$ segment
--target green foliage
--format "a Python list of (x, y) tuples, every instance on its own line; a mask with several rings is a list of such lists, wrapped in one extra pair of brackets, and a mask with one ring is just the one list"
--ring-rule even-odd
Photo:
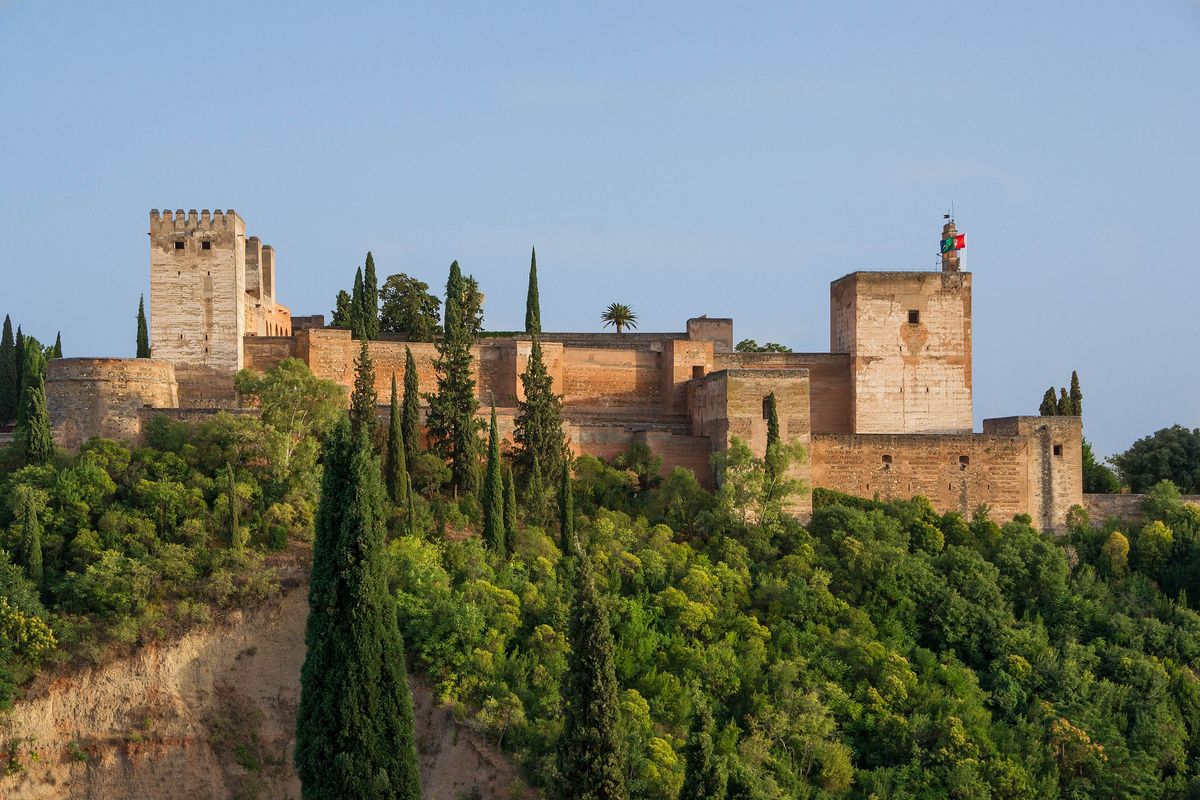
[(151, 356), (147, 321), (144, 308), (144, 295), (139, 297), (139, 304), (136, 319), (136, 358), (150, 358)]
[(504, 553), (506, 548), (506, 535), (504, 507), (504, 487), (495, 404), (493, 402), (491, 411), (486, 469), (482, 490), (482, 499), (484, 517), (483, 536), (484, 541), (493, 552)]
[(511, 552), (513, 542), (517, 533), (517, 504), (515, 486), (511, 465), (505, 464), (503, 468), (504, 495), (503, 499), (504, 509), (504, 527), (506, 534), (506, 547)]
[(6, 315), (3, 324), (3, 329), (0, 335), (0, 420), (6, 421), (15, 420), (19, 398), (19, 379), (16, 350), (10, 317)]
[(541, 332), (540, 311), (540, 303), (537, 277), (536, 248), (532, 248), (531, 253), (531, 259), (528, 282), (525, 322), (525, 333), (534, 336), (539, 336)]
[(355, 433), (361, 430), (366, 431), (369, 439), (373, 438), (377, 425), (376, 414), (378, 399), (375, 388), (375, 377), (374, 364), (370, 355), (368, 341), (363, 339), (358, 357), (355, 362), (355, 380), (350, 402), (350, 422)]
[(608, 305), (601, 315), (601, 319), (605, 327), (614, 327), (619, 335), (626, 328), (637, 329), (638, 315), (627, 305), (615, 302)]
[(17, 430), (18, 442), (26, 462), (33, 465), (46, 464), (54, 455), (54, 446), (43, 382), (40, 376), (34, 376), (25, 389), (24, 394), (23, 412)]
[(403, 428), (395, 375), (392, 374), (388, 432), (384, 463), (384, 474), (388, 497), (394, 505), (403, 505), (408, 502), (407, 493), (409, 483), (407, 467), (405, 442), (403, 438)]
[(346, 328), (352, 328), (353, 312), (353, 300), (350, 294), (343, 290), (339, 290), (335, 299), (335, 307), (331, 312), (331, 318), (330, 325), (333, 327)]
[(426, 283), (403, 273), (398, 273), (387, 277), (380, 291), (382, 301), (381, 330), (405, 336), (409, 341), (422, 342), (431, 342), (435, 340), (441, 319), (440, 315), (441, 301), (428, 291), (429, 287)]
[(354, 432), (347, 420), (336, 428), (327, 441), (309, 595), (310, 610), (306, 633), (307, 652), (302, 670), (295, 759), (304, 798), (421, 798), (413, 733), (413, 710), (406, 677), (405, 658), (392, 601), (388, 595), (384, 559), (384, 495), (379, 466), (365, 428)]
[(379, 285), (372, 253), (368, 251), (366, 258), (363, 280), (363, 289), (361, 310), (364, 337), (373, 340), (379, 338), (380, 328)]
[(356, 271), (351, 295), (350, 314), (349, 321), (353, 338), (367, 340), (367, 329), (365, 301), (365, 287), (362, 269), (360, 266)]
[(544, 475), (558, 476), (566, 457), (566, 446), (562, 423), (562, 400), (554, 393), (552, 377), (545, 364), (540, 341), (535, 338), (532, 343), (529, 359), (521, 378), (525, 398), (519, 402), (513, 437), (518, 446), (516, 462), (529, 475), (535, 462), (539, 462)]
[(575, 520), (573, 492), (571, 483), (570, 464), (564, 461), (561, 473), (561, 477), (558, 495), (559, 521), (559, 546), (563, 553), (569, 552), (575, 539)]
[(1083, 483), (1085, 493), (1118, 493), (1121, 489), (1121, 484), (1115, 473), (1106, 464), (1096, 461), (1091, 445), (1085, 438), (1082, 443)]
[(772, 391), (767, 397), (765, 401), (765, 405), (767, 426), (767, 447), (770, 448), (780, 442), (780, 434), (776, 394)]
[(1077, 372), (1073, 370), (1071, 376), (1069, 392), (1068, 396), (1070, 400), (1072, 413), (1081, 416), (1083, 407), (1082, 405), (1083, 397)]
[(15, 491), (14, 504), (20, 528), (19, 552), (21, 563), (24, 567), (28, 578), (35, 589), (41, 592), (44, 582), (42, 527), (39, 517), (39, 507), (44, 502), (38, 497), (44, 493), (29, 486), (20, 485)]
[(1142, 493), (1161, 481), (1170, 480), (1185, 494), (1200, 494), (1200, 429), (1188, 429), (1178, 424), (1138, 440), (1124, 453), (1113, 456), (1110, 460), (1117, 467), (1123, 480), (1133, 493)]
[(1060, 388), (1060, 392), (1057, 404), (1057, 414), (1060, 416), (1071, 416), (1074, 412), (1072, 404), (1066, 388)]
[(734, 348), (736, 352), (755, 353), (788, 353), (792, 352), (791, 348), (775, 342), (770, 342), (760, 345), (753, 339), (744, 339), (737, 343)]
[(407, 463), (414, 463), (420, 452), (420, 439), (421, 431), (419, 379), (411, 349), (406, 346), (405, 351), (404, 386), (401, 424)]
[(685, 777), (680, 796), (700, 800), (725, 800), (727, 776), (722, 759), (714, 753), (714, 722), (711, 710), (706, 702), (701, 701), (698, 705), (684, 750), (685, 764)]

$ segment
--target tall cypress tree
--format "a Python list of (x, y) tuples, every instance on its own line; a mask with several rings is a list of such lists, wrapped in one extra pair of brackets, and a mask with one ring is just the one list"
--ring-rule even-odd
[(17, 390), (16, 389), (17, 415), (19, 417), (24, 399), (26, 355), (25, 337), (20, 326), (18, 324), (15, 340), (13, 356)]
[(397, 384), (394, 372), (392, 376), (389, 423), (384, 472), (386, 485), (389, 497), (393, 504), (400, 505), (408, 502), (407, 492), (408, 482), (406, 452), (400, 406), (397, 393)]
[(20, 536), (20, 547), (21, 561), (31, 582), (41, 591), (44, 583), (42, 541), (42, 526), (38, 517), (36, 499), (32, 489), (23, 486), (18, 508), (21, 521)]
[(420, 452), (419, 446), (421, 433), (419, 379), (411, 349), (406, 346), (404, 374), (404, 388), (402, 406), (402, 431), (407, 463), (414, 464)]
[(56, 339), (48, 358), (60, 359), (63, 358), (61, 336), (61, 332), (56, 333)]
[(16, 364), (15, 345), (10, 317), (6, 315), (4, 319), (2, 334), (0, 334), (0, 421), (15, 420), (19, 398), (19, 382)]
[(574, 574), (575, 591), (568, 624), (570, 650), (563, 688), (563, 729), (558, 742), (559, 783), (553, 795), (559, 800), (624, 800), (627, 796), (619, 750), (617, 687), (613, 656), (614, 644), (606, 606), (595, 585), (590, 558), (579, 548), (576, 540), (572, 549), (577, 563)]
[(369, 250), (366, 257), (363, 285), (363, 299), (362, 304), (364, 333), (366, 338), (374, 340), (379, 338), (380, 330), (379, 303), (379, 289), (375, 265), (372, 254)]
[(539, 289), (538, 288), (536, 258), (536, 248), (533, 248), (531, 254), (531, 263), (529, 272), (525, 326), (525, 332), (530, 335), (538, 337), (541, 333)]
[(517, 530), (517, 507), (515, 485), (511, 466), (504, 464), (504, 523), (506, 535), (506, 548), (508, 552), (512, 552)]
[(514, 439), (520, 447), (517, 454), (518, 463), (530, 474), (535, 460), (539, 462), (544, 473), (553, 479), (559, 474), (566, 456), (566, 448), (562, 425), (561, 398), (554, 393), (552, 377), (545, 365), (540, 341), (535, 337), (526, 368), (521, 377), (526, 398), (518, 403), (518, 414), (515, 422)]
[(767, 416), (767, 448), (778, 443), (780, 439), (779, 421), (777, 407), (777, 400), (773, 390), (765, 399)]
[(25, 390), (24, 410), (18, 429), (18, 440), (21, 445), (27, 464), (45, 464), (52, 458), (54, 447), (44, 388), (40, 375), (36, 375)]
[(373, 439), (376, 426), (376, 411), (378, 400), (375, 388), (375, 372), (368, 345), (368, 340), (362, 339), (359, 357), (355, 362), (356, 376), (351, 397), (350, 420), (355, 433), (364, 428), (368, 433), (368, 439)]
[(139, 299), (139, 303), (136, 321), (137, 326), (136, 333), (136, 358), (150, 358), (151, 354), (148, 331), (148, 327), (144, 307), (144, 294)]
[(356, 272), (352, 291), (351, 300), (350, 325), (353, 338), (362, 339), (368, 338), (366, 334), (365, 290), (362, 267), (359, 267)]
[(294, 760), (305, 800), (340, 800), (347, 798), (418, 800), (421, 796), (414, 743), (412, 702), (406, 678), (405, 655), (386, 578), (384, 493), (379, 464), (365, 430), (354, 433), (345, 417), (326, 441), (321, 497), (317, 513), (306, 635), (306, 656), (302, 671)]
[(1066, 388), (1060, 388), (1060, 392), (1057, 404), (1057, 414), (1061, 416), (1068, 416), (1073, 414), (1071, 401)]
[(484, 526), (483, 533), (484, 542), (494, 553), (504, 553), (506, 549), (506, 531), (504, 525), (504, 487), (500, 455), (499, 438), (495, 405), (493, 401), (491, 409), (486, 470), (482, 489), (483, 495)]
[(684, 780), (679, 797), (691, 800), (725, 800), (726, 795), (727, 775), (722, 761), (714, 752), (714, 722), (712, 712), (705, 700), (698, 699), (699, 706), (694, 715), (689, 735), (684, 748), (685, 764)]
[(1054, 387), (1051, 387), (1046, 390), (1039, 408), (1039, 412), (1041, 416), (1056, 416), (1058, 413), (1058, 407)]
[(560, 545), (563, 555), (570, 553), (571, 546), (575, 539), (574, 530), (574, 511), (573, 494), (570, 475), (570, 464), (564, 460), (559, 490), (558, 501), (559, 509)]
[(1071, 376), (1069, 395), (1073, 414), (1082, 416), (1082, 403), (1083, 397), (1077, 372), (1073, 370)]
[(426, 397), (429, 403), (427, 427), (434, 452), (449, 462), (454, 486), (462, 492), (475, 492), (479, 485), (480, 424), (476, 417), (479, 405), (476, 395), (476, 384), (472, 373), (471, 328), (464, 316), (465, 283), (456, 260), (451, 266), (446, 288), (444, 335), (438, 346), (438, 357), (435, 367), (437, 378), (437, 392)]
[(246, 542), (245, 532), (240, 524), (235, 474), (231, 464), (227, 462), (226, 478), (228, 503), (226, 520), (229, 531), (229, 544), (232, 549), (239, 552), (244, 549)]

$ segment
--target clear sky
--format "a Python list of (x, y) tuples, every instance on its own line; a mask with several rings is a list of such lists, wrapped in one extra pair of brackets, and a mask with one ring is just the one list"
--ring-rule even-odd
[(974, 281), (975, 419), (1034, 412), (1045, 389), (1079, 371), (1085, 395), (1085, 434), (1104, 455), (1172, 422), (1200, 427), (1197, 306), (1200, 290), (1200, 0), (967, 3), (436, 3), (101, 3), (0, 0), (0, 310), (46, 341), (61, 328), (66, 355), (133, 355), (137, 296), (148, 291), (148, 211), (152, 208), (237, 208), (252, 234), (277, 247), (279, 295), (298, 314), (327, 312), (370, 248), (383, 275), (403, 271), (441, 287), (452, 258), (481, 281), (489, 329), (521, 328), (530, 245), (537, 245), (545, 328), (597, 330), (602, 306), (620, 300), (639, 312), (642, 330), (680, 330), (689, 315), (734, 316), (736, 337), (780, 341), (805, 352), (828, 350), (828, 283), (855, 269), (933, 269), (942, 214), (953, 201)]

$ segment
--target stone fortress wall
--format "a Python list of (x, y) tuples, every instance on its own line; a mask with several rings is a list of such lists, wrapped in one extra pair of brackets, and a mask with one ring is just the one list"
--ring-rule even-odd
[[(1070, 506), (1083, 503), (1080, 419), (1016, 417), (984, 421), (982, 434), (972, 431), (971, 274), (959, 271), (957, 252), (945, 254), (941, 271), (856, 272), (832, 282), (830, 292), (830, 353), (737, 353), (731, 319), (700, 317), (688, 321), (684, 331), (664, 333), (544, 333), (540, 338), (546, 364), (564, 404), (564, 417), (572, 450), (611, 459), (634, 442), (648, 443), (662, 459), (664, 472), (681, 465), (712, 486), (710, 460), (737, 436), (762, 455), (766, 445), (765, 397), (775, 393), (783, 437), (804, 443), (809, 457), (794, 475), (814, 486), (885, 499), (923, 494), (939, 509), (969, 514), (986, 503), (1002, 518), (1028, 512), (1043, 529), (1061, 529)], [(154, 357), (174, 366), (179, 406), (188, 409), (237, 406), (231, 378), (242, 367), (263, 371), (291, 356), (304, 361), (316, 375), (351, 388), (360, 343), (346, 330), (325, 327), (321, 316), (295, 318), (278, 302), (274, 250), (245, 235), (242, 219), (232, 212), (151, 213), (151, 326)], [(474, 347), (474, 369), (483, 414), (495, 402), (502, 434), (510, 438), (532, 342), (529, 336), (483, 337)], [(436, 346), (385, 339), (369, 342), (381, 404), (388, 400), (392, 376), (402, 379), (406, 350), (413, 352), (422, 392), (434, 391)], [(88, 434), (89, 418), (75, 412), (71, 442)], [(94, 430), (136, 435), (139, 424), (109, 425)], [(812, 509), (807, 494), (793, 509), (803, 516)], [(145, 406), (164, 403), (157, 394)], [(956, 232), (949, 222), (942, 237)]]
[(57, 446), (72, 450), (77, 449), (86, 440), (95, 436), (121, 440), (135, 440), (141, 432), (141, 412), (143, 408), (170, 409), (180, 405), (174, 367), (166, 361), (154, 359), (83, 358), (61, 358), (48, 360), (46, 379), (47, 405)]

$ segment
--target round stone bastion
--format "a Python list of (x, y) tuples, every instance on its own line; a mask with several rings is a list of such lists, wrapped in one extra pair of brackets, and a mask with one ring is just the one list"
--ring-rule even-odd
[(136, 442), (140, 434), (143, 408), (178, 408), (178, 391), (173, 364), (153, 359), (103, 358), (61, 358), (48, 361), (45, 384), (48, 410), (56, 444), (68, 450), (77, 450), (88, 438), (99, 437)]

